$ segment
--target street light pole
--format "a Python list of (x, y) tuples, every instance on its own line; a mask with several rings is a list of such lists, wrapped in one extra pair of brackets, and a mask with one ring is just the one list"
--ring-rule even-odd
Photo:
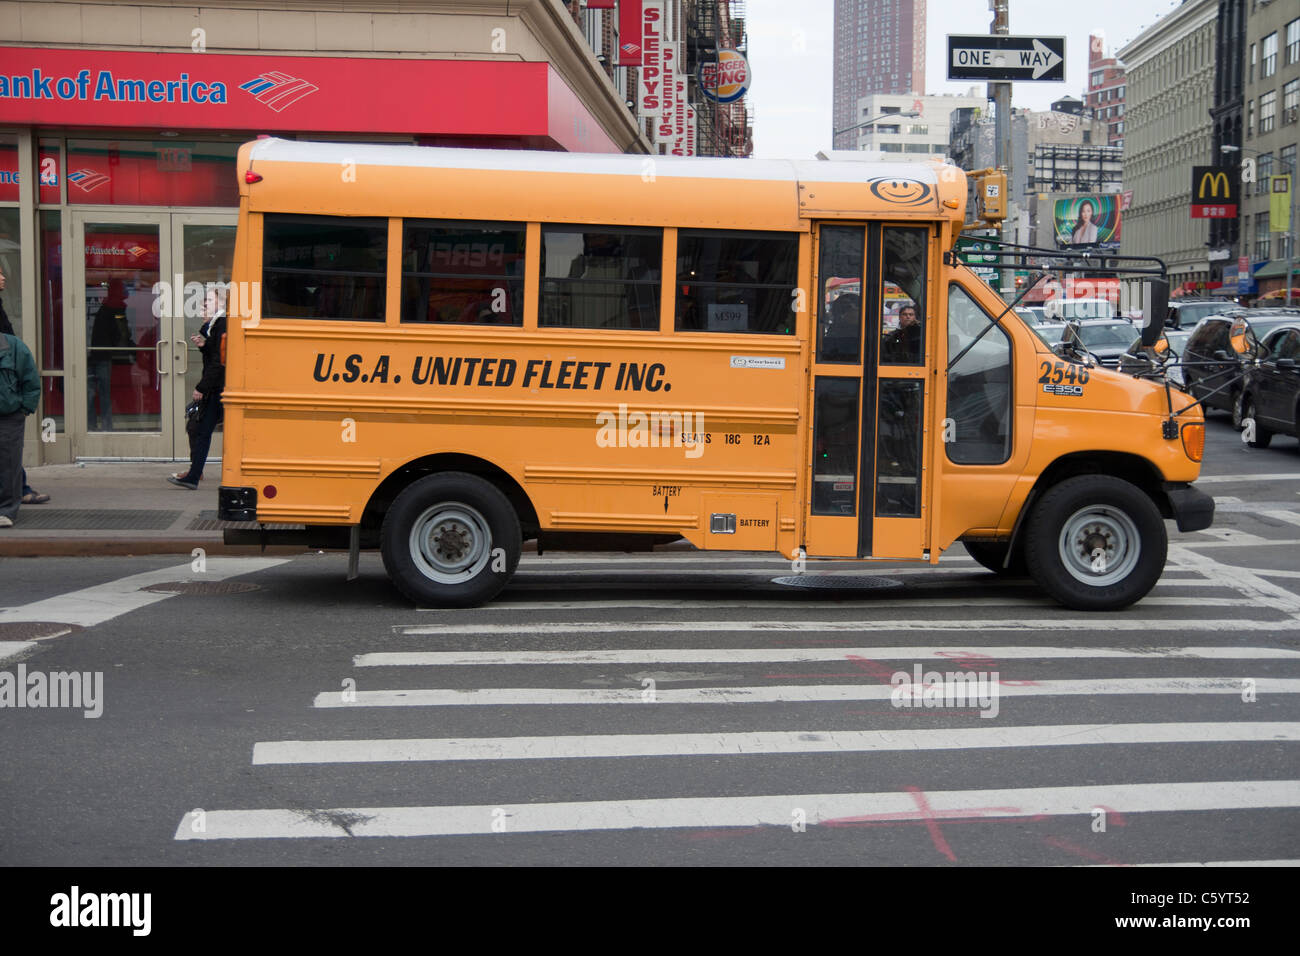
[(868, 127), (884, 119), (891, 118), (915, 118), (921, 114), (915, 109), (903, 111), (882, 113), (864, 122), (842, 129), (834, 130), (832, 136), (832, 142), (842, 134)]

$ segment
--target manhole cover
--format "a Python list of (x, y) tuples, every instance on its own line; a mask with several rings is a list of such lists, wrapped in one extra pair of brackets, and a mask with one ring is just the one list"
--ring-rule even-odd
[(804, 574), (772, 578), (772, 583), (785, 586), (813, 589), (840, 590), (882, 590), (902, 588), (902, 582), (894, 578), (878, 576), (835, 574)]
[(174, 593), (200, 595), (220, 595), (244, 593), (260, 589), (259, 585), (250, 582), (228, 581), (174, 581), (145, 586), (139, 590), (160, 593)]
[(0, 626), (0, 641), (29, 641), (61, 636), (80, 629), (80, 626), (54, 622), (2, 622)]

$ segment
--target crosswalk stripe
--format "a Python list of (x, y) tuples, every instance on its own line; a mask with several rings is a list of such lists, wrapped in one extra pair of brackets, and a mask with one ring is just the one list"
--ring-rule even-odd
[(1300, 807), (1300, 780), (1237, 780), (982, 790), (880, 792), (651, 799), (497, 805), (409, 806), (315, 809), (203, 810), (202, 826), (193, 814), (183, 816), (173, 837), (177, 840), (373, 837), (401, 837), (677, 828), (702, 829), (769, 826), (786, 827), (797, 821), (810, 825), (847, 826), (884, 821), (941, 821), (946, 819), (1011, 818), (1091, 814), (1100, 806), (1123, 814)]
[(6, 641), (0, 643), (0, 661), (6, 660), (10, 658), (18, 656), (36, 646), (35, 642), (27, 641)]
[(1243, 482), (1278, 481), (1300, 481), (1300, 474), (1293, 473), (1285, 473), (1250, 475), (1220, 475), (1210, 476), (1202, 475), (1197, 480), (1197, 484)]
[(1295, 525), (1300, 525), (1300, 513), (1281, 510), (1270, 510), (1262, 513), (1264, 516)]
[[(889, 684), (834, 685), (806, 684), (741, 687), (656, 688), (650, 700), (640, 688), (537, 688), (405, 689), (370, 691), (324, 692), (317, 695), (312, 706), (320, 708), (466, 706), (528, 706), (626, 704), (699, 704), (845, 702), (890, 699), (895, 688)], [(1242, 695), (1245, 678), (1174, 678), (1130, 678), (1091, 680), (1045, 680), (1023, 685), (1011, 684), (997, 686), (997, 697), (1158, 694), (1163, 695)], [(1255, 694), (1300, 694), (1300, 679), (1250, 678)]]
[(1068, 631), (1210, 631), (1228, 633), (1247, 631), (1300, 631), (1300, 619), (1267, 620), (1249, 619), (1160, 619), (1101, 615), (1081, 616), (1063, 612), (1061, 617), (993, 619), (905, 619), (895, 618), (871, 620), (741, 620), (600, 622), (541, 622), (415, 625), (402, 626), (400, 633), (411, 635), (464, 636), (525, 632), (529, 635), (622, 634), (632, 631), (639, 633), (681, 633), (685, 628), (694, 633), (745, 632), (781, 633), (935, 631), (1014, 631), (1019, 632)]
[(174, 596), (173, 593), (140, 590), (151, 585), (184, 581), (215, 582), (280, 565), (289, 560), (276, 558), (208, 557), (204, 571), (195, 573), (189, 563), (127, 576), (108, 582), (16, 607), (0, 608), (0, 623), (29, 622), (55, 622), (90, 627)]
[[(1246, 860), (1167, 862), (1133, 863), (1123, 864), (1124, 866), (1150, 868), (1159, 867), (1175, 868), (1186, 867), (1293, 867), (1300, 866), (1300, 859), (1282, 859), (1264, 860)], [(1113, 868), (1114, 864), (1084, 864), (1081, 868)]]
[[(469, 610), (473, 612), (605, 609), (703, 609), (703, 600), (663, 599), (659, 600), (515, 601), (501, 600)], [(923, 598), (844, 601), (834, 600), (834, 609), (916, 609), (923, 603), (925, 608), (946, 607), (1025, 607), (1036, 606), (1059, 607), (1051, 598), (1028, 595), (1023, 597), (989, 598)], [(1138, 603), (1137, 608), (1149, 606), (1170, 607), (1258, 607), (1258, 601), (1244, 598), (1212, 597), (1145, 597)], [(754, 600), (720, 600), (708, 599), (707, 609), (739, 608), (753, 610), (758, 602)], [(761, 608), (809, 608), (812, 602), (805, 600), (762, 600)], [(440, 609), (420, 607), (420, 611), (446, 613)]]
[(1300, 722), (1229, 723), (1161, 723), (1013, 726), (908, 730), (838, 731), (819, 730), (705, 733), (547, 736), (430, 739), (336, 740), (259, 742), (254, 746), (253, 765), (566, 759), (719, 755), (756, 755), (953, 750), (1172, 743), (1271, 742), (1300, 740)]
[(1143, 658), (1148, 659), (1181, 658), (1231, 660), (1300, 660), (1300, 651), (1278, 648), (1215, 646), (1157, 647), (1143, 648), (1101, 647), (1002, 646), (937, 648), (933, 646), (887, 646), (848, 648), (664, 648), (577, 650), (372, 652), (354, 656), (353, 663), (357, 667), (529, 664), (785, 663), (866, 660), (919, 660), (944, 662), (958, 667), (1007, 659)]

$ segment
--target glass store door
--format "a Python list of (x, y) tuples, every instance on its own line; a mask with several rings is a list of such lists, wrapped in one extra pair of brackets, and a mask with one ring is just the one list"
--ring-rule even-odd
[[(183, 413), (201, 373), (202, 357), (189, 338), (203, 325), (201, 288), (213, 282), (229, 283), (233, 255), (236, 214), (202, 214), (86, 211), (73, 213), (72, 288), (82, 292), (75, 302), (74, 350), (85, 359), (84, 373), (76, 376), (75, 409), (83, 415), (75, 443), (76, 456), (186, 460), (189, 453)], [(209, 457), (220, 457), (220, 435), (218, 431)]]
[[(173, 291), (174, 336), (177, 346), (185, 345), (181, 366), (174, 371), (180, 411), (174, 418), (173, 437), (175, 456), (178, 460), (188, 459), (189, 449), (183, 414), (184, 406), (188, 404), (202, 373), (202, 355), (191, 339), (207, 321), (200, 311), (203, 297), (197, 293), (199, 285), (205, 289), (219, 285), (219, 292), (223, 295), (231, 279), (236, 229), (237, 214), (178, 214), (172, 216), (172, 261), (179, 267), (180, 302)], [(210, 461), (220, 458), (222, 450), (222, 432), (220, 424), (213, 437), (209, 457)]]
[(78, 457), (172, 458), (173, 451), (173, 417), (184, 413), (172, 400), (172, 369), (177, 364), (167, 302), (158, 283), (171, 270), (170, 214), (91, 211), (72, 213), (71, 300), (74, 309), (72, 353), (84, 361), (81, 374), (74, 374), (73, 413), (81, 412), (81, 427), (74, 443)]

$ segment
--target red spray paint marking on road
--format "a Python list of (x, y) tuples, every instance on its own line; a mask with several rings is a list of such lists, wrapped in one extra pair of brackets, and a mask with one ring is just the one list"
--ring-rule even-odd
[[(936, 656), (951, 660), (956, 666), (992, 668), (1000, 663), (991, 656), (976, 652), (956, 651), (937, 651)], [(1006, 686), (1040, 686), (1036, 681), (999, 679), (999, 684)]]

